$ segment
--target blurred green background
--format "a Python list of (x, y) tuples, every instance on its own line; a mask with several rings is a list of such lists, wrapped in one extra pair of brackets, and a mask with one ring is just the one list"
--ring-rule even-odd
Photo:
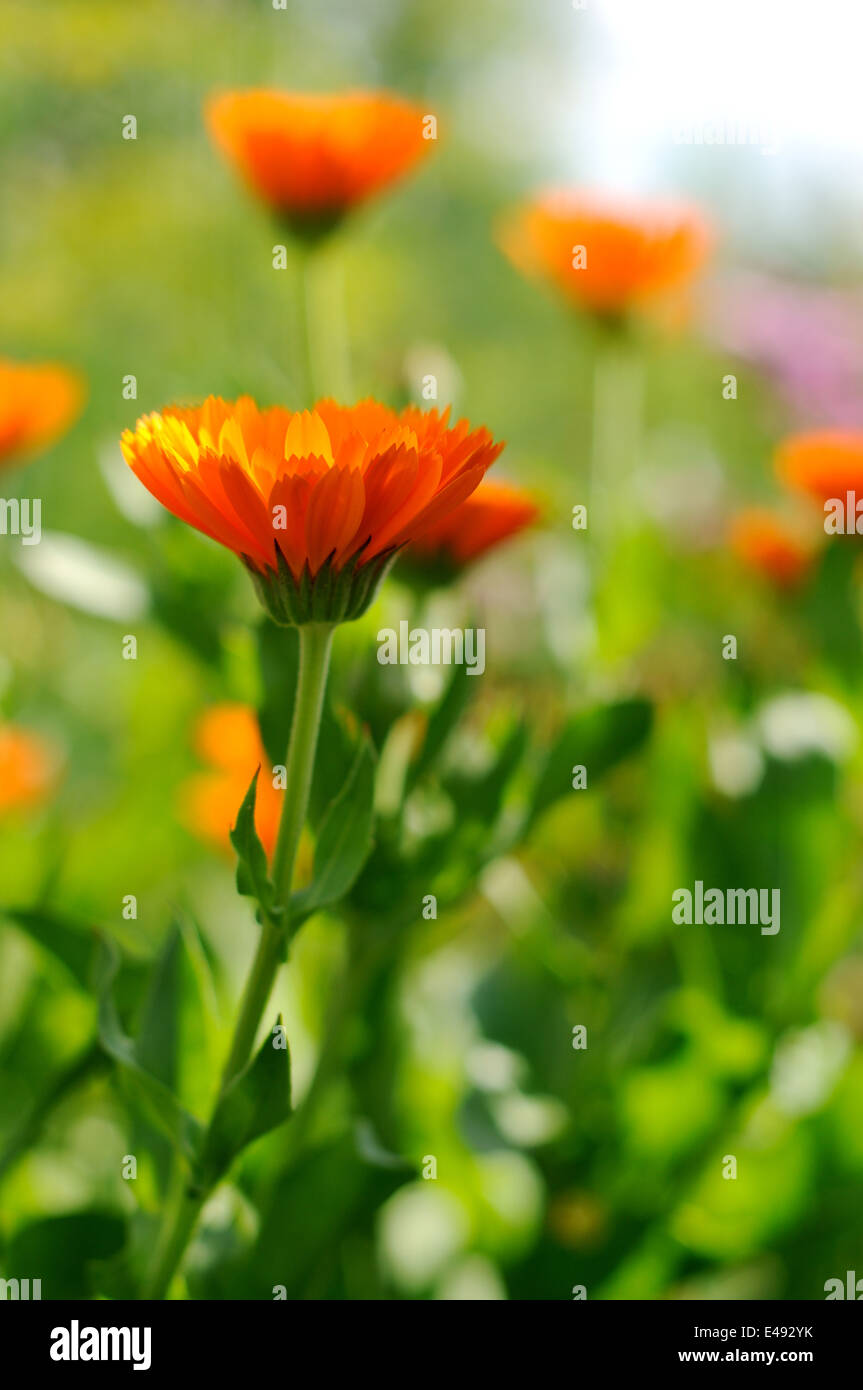
[[(370, 614), (339, 636), (332, 701), (372, 727), (384, 770), (398, 765), (418, 705), (442, 726), (466, 704), (412, 783), (398, 835), (388, 821), (346, 913), (306, 924), (273, 1001), (286, 1016), (298, 1101), (316, 1073), (322, 1100), (300, 1143), (281, 1131), (252, 1148), (210, 1205), (186, 1267), (190, 1297), (368, 1299), (568, 1299), (582, 1285), (590, 1298), (823, 1298), (825, 1281), (859, 1267), (863, 1224), (863, 1030), (860, 590), (853, 551), (835, 542), (802, 590), (786, 596), (740, 566), (723, 540), (736, 506), (778, 495), (769, 463), (775, 443), (807, 415), (747, 353), (743, 319), (720, 335), (711, 325), (729, 275), (748, 269), (850, 297), (861, 255), (839, 224), (800, 254), (723, 226), (728, 189), (750, 188), (760, 151), (681, 159), (664, 172), (715, 219), (721, 246), (685, 331), (637, 334), (630, 350), (644, 384), (639, 446), (613, 496), (614, 524), (593, 553), (569, 519), (585, 496), (596, 341), (588, 326), (513, 270), (494, 244), (494, 219), (527, 190), (583, 176), (553, 113), (555, 92), (576, 126), (603, 57), (566, 5), (423, 0), (353, 4), (186, 3), (0, 2), (0, 350), (10, 358), (69, 361), (86, 373), (90, 398), (80, 422), (51, 452), (4, 479), (5, 494), (42, 497), (43, 543), (25, 553), (7, 536), (0, 550), (0, 709), (4, 718), (45, 735), (63, 760), (58, 795), (39, 813), (4, 817), (0, 836), (0, 1276), (43, 1278), (43, 1297), (117, 1295), (130, 1288), (164, 1200), (167, 1154), (100, 1057), (88, 931), (95, 926), (125, 949), (118, 996), (124, 1023), (194, 1113), (206, 1111), (255, 935), (251, 911), (233, 892), (233, 865), (186, 829), (178, 810), (183, 780), (202, 768), (192, 742), (199, 713), (223, 699), (267, 706), (256, 656), (268, 644), (248, 582), (232, 557), (154, 511), (119, 459), (118, 435), (140, 412), (218, 392), (300, 406), (294, 273), (271, 268), (277, 233), (209, 147), (200, 107), (210, 90), (234, 86), (393, 87), (440, 116), (440, 147), (417, 175), (359, 215), (339, 244), (356, 394), (418, 401), (423, 374), (438, 374), (443, 399), (509, 443), (497, 470), (543, 497), (544, 526), (481, 564), (433, 609), (487, 628), (487, 674), (447, 697), (435, 673), (410, 687), (374, 661), (376, 632), (414, 611), (396, 572)], [(709, 886), (781, 888), (782, 931), (672, 926), (671, 892), (699, 879)], [(570, 767), (589, 765), (588, 791), (570, 791)], [(738, 636), (738, 660), (721, 659), (724, 634)], [(722, 399), (725, 373), (738, 374), (738, 399)], [(124, 115), (137, 116), (137, 141), (120, 138)], [(127, 633), (138, 637), (137, 661), (120, 659)], [(438, 920), (422, 918), (424, 895), (439, 897)], [(137, 401), (122, 398), (125, 375), (137, 377)], [(722, 1178), (725, 1155), (737, 1156), (737, 1180)], [(124, 1155), (137, 1156), (138, 1178), (123, 1178)], [(138, 898), (137, 920), (122, 918), (127, 894)]]

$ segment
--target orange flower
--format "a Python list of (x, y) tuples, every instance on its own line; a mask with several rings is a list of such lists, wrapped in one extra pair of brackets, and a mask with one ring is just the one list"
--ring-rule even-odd
[(790, 588), (800, 583), (810, 569), (815, 548), (800, 532), (779, 516), (765, 509), (751, 508), (740, 512), (732, 524), (730, 534), (731, 547), (747, 567), (772, 581), (780, 588)]
[(51, 364), (33, 365), (0, 360), (0, 468), (16, 456), (28, 455), (45, 447), (62, 435), (79, 413), (84, 399), (84, 382), (78, 374), (65, 367)]
[(57, 763), (53, 752), (43, 740), (34, 734), (12, 725), (0, 725), (0, 813), (33, 808), (43, 803), (51, 793), (57, 781)]
[(408, 548), (407, 559), (434, 566), (441, 565), (446, 569), (460, 569), (529, 526), (538, 516), (539, 508), (528, 494), (506, 482), (487, 480), (457, 508), (432, 526)]
[(776, 470), (782, 481), (822, 503), (834, 498), (845, 499), (846, 492), (855, 492), (863, 499), (863, 432), (850, 430), (823, 430), (792, 436), (781, 445), (776, 456)]
[(189, 778), (181, 790), (182, 819), (193, 832), (221, 849), (230, 850), (230, 832), (236, 821), (238, 811), (257, 768), (261, 769), (256, 788), (255, 822), (258, 836), (269, 858), (275, 846), (284, 793), (273, 787), (272, 774), (253, 711), (242, 704), (225, 702), (206, 711), (198, 721), (195, 740), (198, 756), (212, 769)]
[(604, 317), (619, 317), (668, 291), (681, 289), (690, 282), (707, 257), (713, 240), (704, 219), (691, 207), (666, 203), (628, 204), (582, 192), (551, 191), (520, 207), (502, 226), (500, 240), (505, 252), (520, 271), (548, 279), (579, 308)]
[(278, 212), (301, 228), (325, 228), (337, 222), (343, 214), (401, 177), (429, 151), (433, 142), (423, 136), (424, 115), (407, 101), (388, 93), (358, 92), (330, 95), (253, 90), (214, 95), (205, 106), (206, 119), (213, 139), (252, 190)]
[(141, 418), (120, 440), (126, 461), (151, 493), (179, 518), (234, 551), (245, 563), (270, 614), (279, 623), (347, 621), (364, 612), (395, 552), (465, 501), (502, 449), (485, 429), (472, 430), (465, 420), (450, 428), (447, 414), (409, 407), (398, 414), (371, 399), (349, 408), (324, 399), (311, 411), (293, 413), (279, 406), (261, 410), (250, 397), (231, 403), (210, 396), (198, 409), (173, 407)]

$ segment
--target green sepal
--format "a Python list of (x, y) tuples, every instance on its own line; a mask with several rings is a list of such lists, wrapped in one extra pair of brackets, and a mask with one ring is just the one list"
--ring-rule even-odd
[(261, 603), (275, 622), (283, 626), (301, 626), (308, 623), (334, 624), (358, 619), (371, 604), (383, 579), (396, 558), (397, 548), (391, 548), (365, 562), (363, 556), (367, 542), (344, 565), (336, 566), (331, 554), (313, 577), (307, 562), (299, 578), (295, 578), (278, 545), (274, 546), (275, 564), (261, 571), (248, 556), (243, 557)]

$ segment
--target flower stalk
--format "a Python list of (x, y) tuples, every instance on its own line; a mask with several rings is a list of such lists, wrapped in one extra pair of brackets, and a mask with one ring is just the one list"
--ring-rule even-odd
[[(219, 1100), (249, 1062), (259, 1026), (291, 937), (290, 899), (298, 847), (307, 815), (334, 628), (332, 624), (306, 624), (299, 629), (300, 665), (286, 764), (284, 802), (271, 872), (279, 914), (262, 911), (261, 933), (256, 954), (246, 983), (214, 1112), (199, 1149), (204, 1152)], [(216, 1182), (182, 1173), (158, 1243), (153, 1272), (144, 1292), (145, 1299), (164, 1299), (194, 1231), (200, 1212)]]
[(305, 397), (304, 404), (310, 406), (317, 398), (328, 397), (341, 401), (348, 401), (353, 394), (351, 381), (350, 358), (346, 325), (344, 279), (338, 250), (328, 237), (301, 239), (299, 246), (300, 274), (298, 301), (302, 347)]

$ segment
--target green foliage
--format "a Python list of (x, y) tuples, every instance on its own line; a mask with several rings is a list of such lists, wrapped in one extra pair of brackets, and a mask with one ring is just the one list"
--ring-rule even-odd
[(274, 889), (268, 874), (267, 856), (258, 836), (255, 826), (256, 792), (260, 768), (255, 773), (238, 812), (236, 823), (230, 834), (231, 842), (237, 854), (238, 860), (236, 875), (237, 891), (242, 895), (252, 897), (260, 906), (264, 914), (269, 916), (278, 915), (281, 909), (275, 901)]
[[(255, 813), (257, 774), (244, 765), (219, 846), (188, 813), (188, 779), (236, 770), (202, 758), (195, 732), (201, 711), (225, 700), (256, 710), (268, 763), (285, 762), (298, 666), (297, 632), (266, 619), (236, 558), (169, 518), (139, 514), (115, 472), (118, 434), (145, 411), (212, 392), (304, 406), (293, 277), (271, 270), (272, 229), (211, 148), (199, 110), (206, 92), (237, 80), (333, 90), (358, 85), (356, 18), (322, 26), (320, 7), (214, 6), (63, 0), (41, 27), (24, 4), (0, 0), (0, 140), (3, 354), (76, 363), (91, 383), (86, 413), (64, 439), (8, 476), (10, 494), (43, 497), (45, 523), (119, 563), (143, 586), (140, 607), (98, 615), (119, 589), (61, 571), (51, 595), (23, 574), (14, 536), (0, 546), (1, 716), (48, 739), (61, 775), (49, 804), (0, 813), (0, 1255), (4, 1278), (42, 1273), (44, 1298), (136, 1297), (176, 1180), (225, 1178), (177, 1289), (197, 1298), (396, 1299), (462, 1296), (565, 1300), (577, 1279), (599, 1298), (822, 1298), (824, 1280), (859, 1266), (863, 1237), (863, 880), (860, 873), (863, 699), (859, 549), (854, 537), (825, 542), (811, 577), (795, 591), (779, 591), (732, 556), (721, 531), (738, 505), (777, 500), (772, 449), (799, 421), (764, 374), (739, 360), (739, 399), (721, 399), (729, 350), (712, 348), (704, 324), (658, 338), (646, 324), (631, 345), (644, 376), (641, 434), (610, 487), (620, 523), (606, 534), (570, 530), (572, 502), (588, 498), (596, 340), (585, 322), (518, 274), (493, 244), (499, 213), (555, 162), (555, 140), (501, 140), (514, 54), (554, 80), (560, 6), (386, 3), (366, 35), (376, 79), (445, 112), (463, 109), (466, 63), (487, 103), (488, 147), (450, 122), (428, 167), (349, 223), (331, 251), (343, 270), (354, 393), (418, 401), (417, 360), (439, 362), (440, 401), (509, 442), (499, 470), (544, 495), (542, 534), (516, 541), (421, 603), (392, 573), (369, 612), (337, 633), (291, 920), (302, 927), (267, 1009), (284, 1011), (295, 1064), (270, 1038), (223, 1096), (202, 1148), (258, 928), (232, 881), (270, 917), (277, 912)], [(489, 636), (483, 677), (379, 665), (375, 634), (403, 619), (459, 625), (470, 611)], [(779, 887), (782, 931), (672, 925), (671, 893), (698, 880), (721, 887)], [(860, 255), (835, 222), (795, 271), (842, 294)], [(718, 212), (741, 201), (730, 162), (711, 161), (699, 187)], [(741, 236), (723, 255), (769, 267), (776, 249)], [(118, 111), (137, 112), (140, 140), (120, 142)], [(822, 699), (794, 716), (774, 705), (785, 694)], [(218, 821), (222, 800), (211, 780), (203, 802)], [(137, 660), (119, 658), (124, 633), (138, 637)], [(121, 397), (123, 371), (136, 371), (138, 397)], [(723, 634), (738, 636), (738, 659), (722, 660)]]
[(341, 791), (332, 801), (319, 826), (315, 851), (312, 880), (308, 888), (293, 896), (291, 907), (292, 921), (337, 902), (347, 893), (363, 867), (372, 845), (375, 758), (370, 740), (364, 736), (359, 741), (353, 762)]
[(247, 1068), (236, 1077), (220, 1096), (205, 1138), (197, 1165), (198, 1170), (208, 1185), (217, 1180), (246, 1147), (287, 1120), (291, 1113), (290, 1055), (280, 1014), (273, 1030)]
[(97, 984), (99, 1003), (99, 1038), (104, 1049), (117, 1065), (135, 1107), (139, 1107), (148, 1121), (162, 1132), (178, 1151), (191, 1161), (200, 1138), (200, 1126), (193, 1116), (185, 1111), (168, 1085), (146, 1067), (143, 1059), (153, 1052), (152, 1034), (148, 1031), (143, 1040), (134, 1040), (123, 1031), (113, 1000), (112, 985), (120, 966), (119, 952), (110, 940), (104, 938), (97, 973)]

